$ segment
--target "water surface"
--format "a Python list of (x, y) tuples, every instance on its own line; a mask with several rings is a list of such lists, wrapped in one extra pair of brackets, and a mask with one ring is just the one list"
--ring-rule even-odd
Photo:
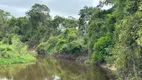
[(109, 80), (109, 78), (104, 70), (99, 67), (93, 66), (87, 66), (83, 64), (70, 60), (55, 58), (57, 59), (50, 57), (39, 57), (36, 63), (29, 64), (25, 64), (9, 65), (0, 65), (0, 80)]

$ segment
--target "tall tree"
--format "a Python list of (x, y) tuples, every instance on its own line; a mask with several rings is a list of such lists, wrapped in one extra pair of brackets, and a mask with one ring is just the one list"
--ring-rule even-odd
[(137, 41), (138, 38), (139, 40), (140, 35), (138, 35), (138, 32), (141, 31), (141, 23), (142, 23), (140, 19), (141, 18), (141, 14), (137, 14), (141, 12), (141, 8), (140, 8), (142, 1), (140, 0), (130, 0), (132, 1), (124, 0), (115, 0), (116, 10), (114, 14), (118, 17), (115, 29), (116, 29), (115, 34), (115, 38), (116, 38), (114, 50), (113, 52), (116, 58), (115, 63), (116, 67), (117, 66), (120, 78), (126, 80), (134, 79), (135, 80), (140, 80), (139, 72), (141, 63), (141, 56), (142, 58), (141, 52), (142, 48), (141, 47)]
[(10, 31), (10, 29), (7, 22), (9, 17), (10, 17), (10, 13), (8, 12), (6, 12), (0, 9), (0, 41), (4, 36), (8, 35), (8, 34)]
[(83, 33), (83, 35), (86, 34), (88, 23), (91, 19), (91, 17), (93, 13), (95, 10), (95, 8), (86, 6), (84, 8), (80, 10), (79, 15), (80, 15), (79, 22), (79, 29), (82, 35)]
[(51, 18), (49, 14), (50, 10), (46, 5), (36, 4), (34, 4), (31, 9), (32, 10), (30, 10), (26, 13), (29, 19), (29, 25), (30, 29), (29, 27), (30, 30), (28, 30), (29, 32), (28, 31), (29, 42), (30, 46), (33, 46), (39, 44), (39, 43), (44, 37), (44, 36), (48, 34), (49, 35), (45, 37), (48, 38), (49, 38), (49, 37), (51, 33), (51, 31), (53, 31), (52, 27), (50, 26), (51, 22)]
[(40, 24), (44, 24), (48, 22), (45, 22), (51, 19), (51, 18), (49, 14), (50, 13), (50, 9), (45, 5), (39, 4), (34, 4), (31, 9), (32, 10), (30, 10), (26, 13), (29, 18), (29, 19), (34, 27), (36, 27)]

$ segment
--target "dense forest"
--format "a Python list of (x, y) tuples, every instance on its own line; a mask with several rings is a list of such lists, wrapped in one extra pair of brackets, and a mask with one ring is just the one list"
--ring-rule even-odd
[[(79, 19), (70, 16), (70, 17), (66, 18), (58, 15), (53, 18), (50, 14), (50, 10), (47, 5), (41, 4), (34, 4), (31, 9), (26, 12), (26, 16), (16, 18), (10, 14), (10, 13), (0, 9), (0, 64), (8, 64), (19, 63), (32, 62), (36, 61), (35, 55), (40, 54), (59, 56), (63, 55), (63, 56), (67, 55), (70, 57), (74, 57), (76, 58), (80, 56), (87, 56), (83, 62), (93, 64), (91, 63), (99, 64), (103, 63), (113, 65), (117, 68), (117, 72), (120, 80), (140, 80), (142, 75), (141, 71), (142, 67), (142, 0), (101, 0), (99, 5), (96, 7), (92, 7), (86, 6), (79, 11)], [(106, 5), (110, 5), (113, 7), (107, 10), (100, 9)], [(34, 51), (31, 50), (36, 50)]]

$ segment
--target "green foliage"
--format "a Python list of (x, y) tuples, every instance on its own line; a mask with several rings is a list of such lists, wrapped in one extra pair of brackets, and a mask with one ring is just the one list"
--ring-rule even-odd
[(43, 49), (45, 49), (46, 53), (63, 53), (74, 54), (78, 54), (84, 51), (83, 49), (85, 49), (85, 46), (83, 44), (83, 40), (79, 38), (81, 37), (78, 36), (77, 30), (72, 28), (67, 28), (69, 29), (64, 30), (61, 34), (56, 37), (50, 37), (50, 39), (46, 42), (41, 44), (36, 48), (40, 50)]
[(55, 50), (57, 42), (57, 38), (55, 37), (50, 37), (50, 38), (47, 42), (46, 47), (43, 48), (46, 49), (47, 48), (46, 52), (47, 50), (47, 54), (49, 52), (53, 52), (53, 53), (57, 51)]
[(30, 56), (32, 55), (24, 55), (24, 56), (12, 58), (0, 58), (0, 64), (16, 64), (23, 63), (34, 62), (35, 60), (35, 58), (33, 57)]
[(20, 41), (18, 36), (14, 35), (11, 39), (11, 44), (7, 43), (3, 43), (3, 41), (0, 42), (0, 64), (6, 64), (21, 63), (35, 61), (35, 58), (29, 54), (29, 52), (27, 50), (27, 46), (23, 45), (25, 44)]
[(93, 12), (97, 10), (93, 7), (91, 7), (85, 6), (84, 8), (80, 10), (79, 15), (80, 15), (79, 20), (79, 30), (81, 34), (82, 35), (86, 35), (86, 34), (88, 23), (91, 19)]
[[(4, 64), (17, 63), (21, 63), (35, 60), (29, 53), (25, 44), (27, 44), (29, 48), (36, 48), (37, 53), (47, 53), (68, 54), (75, 55), (73, 54), (82, 55), (78, 53), (86, 53), (88, 50), (88, 57), (92, 56), (92, 58), (95, 63), (100, 62), (104, 62), (108, 61), (115, 65), (121, 80), (129, 80), (133, 79), (135, 80), (139, 80), (139, 72), (142, 68), (142, 54), (141, 56), (142, 48), (142, 13), (142, 1), (140, 0), (101, 0), (99, 7), (89, 7), (85, 6), (84, 8), (80, 10), (79, 15), (80, 15), (79, 20), (72, 17), (64, 18), (65, 17), (55, 16), (53, 20), (49, 14), (50, 10), (46, 5), (38, 4), (34, 4), (31, 9), (27, 12), (25, 17), (21, 17), (17, 18), (11, 17), (9, 13), (2, 10), (0, 10), (0, 63)], [(102, 10), (101, 7), (108, 4), (112, 4), (112, 8), (107, 10)], [(14, 36), (12, 34), (20, 35), (20, 37)], [(90, 61), (86, 61), (87, 64)]]
[(78, 27), (78, 20), (77, 19), (72, 17), (67, 17), (69, 18), (65, 18), (65, 19), (62, 23), (62, 25), (66, 28), (74, 28)]
[[(115, 60), (114, 62), (118, 70), (118, 73), (120, 77), (120, 79), (127, 80), (125, 79), (132, 80), (140, 80), (139, 72), (142, 59), (141, 61), (142, 54), (141, 56), (141, 34), (140, 36), (141, 28), (141, 14), (138, 14), (141, 12), (140, 8), (141, 2), (142, 4), (141, 0), (133, 0), (131, 1), (125, 0), (122, 2), (121, 2), (122, 0), (117, 0), (116, 3), (117, 7), (116, 10), (115, 15), (119, 17), (118, 19), (117, 17), (117, 22), (115, 28), (116, 29), (115, 34), (115, 43), (113, 51), (113, 53)], [(123, 4), (123, 8), (122, 6)], [(120, 6), (122, 7), (119, 7)]]
[[(54, 29), (56, 28), (52, 27), (51, 16), (50, 18), (49, 12), (50, 14), (50, 10), (46, 5), (40, 4), (34, 4), (31, 9), (27, 12), (26, 11), (27, 17), (26, 15), (27, 19), (27, 26), (24, 27), (28, 27), (28, 30), (24, 29), (25, 31), (25, 33), (23, 37), (22, 36), (22, 41), (28, 42), (27, 43), (31, 49), (31, 47), (36, 47), (39, 43), (44, 41), (48, 39), (49, 39), (50, 36), (53, 30)], [(22, 27), (21, 29), (23, 30)]]
[(47, 24), (44, 22), (50, 20), (50, 15), (49, 14), (50, 10), (46, 5), (40, 4), (34, 4), (31, 9), (32, 10), (30, 10), (26, 13), (28, 17), (29, 16), (31, 22), (34, 27), (37, 28), (39, 24)]
[[(104, 36), (108, 33), (112, 33), (113, 34), (114, 30), (115, 30), (114, 27), (115, 21), (115, 17), (112, 15), (111, 14), (113, 13), (111, 9), (106, 11), (107, 10), (102, 10), (98, 8), (95, 8), (95, 10), (92, 15), (92, 17), (88, 25), (87, 31), (88, 43), (87, 42), (88, 46), (88, 50), (90, 52), (88, 52), (89, 54), (93, 53), (94, 49), (93, 51), (93, 46), (98, 40), (100, 38)], [(110, 35), (112, 36), (114, 35), (112, 35)]]
[(94, 45), (94, 53), (92, 54), (92, 58), (94, 62), (97, 62), (104, 61), (109, 54), (110, 53), (106, 50), (110, 48), (108, 47), (112, 44), (112, 40), (110, 35), (105, 35), (107, 36), (104, 36), (97, 40), (97, 41)]
[(8, 22), (7, 24), (8, 18), (9, 16), (10, 18), (10, 13), (4, 11), (0, 9), (0, 40), (1, 42), (2, 38), (9, 34), (11, 31), (10, 32), (11, 28), (8, 28)]

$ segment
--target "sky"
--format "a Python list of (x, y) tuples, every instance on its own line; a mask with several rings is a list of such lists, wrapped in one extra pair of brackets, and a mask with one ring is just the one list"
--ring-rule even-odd
[[(82, 9), (85, 5), (89, 6), (93, 6), (94, 7), (98, 5), (99, 4), (99, 0), (0, 0), (0, 9), (4, 10), (5, 11), (12, 13), (10, 14), (16, 17), (25, 16), (25, 12), (26, 12), (32, 8), (30, 7), (36, 3), (43, 4), (44, 4), (48, 6), (49, 7), (51, 16), (55, 16), (56, 15), (68, 17), (68, 16), (72, 16), (78, 18), (79, 16), (78, 14), (81, 8)], [(106, 7), (103, 8), (105, 9), (110, 8), (108, 7), (110, 6), (106, 6)]]

